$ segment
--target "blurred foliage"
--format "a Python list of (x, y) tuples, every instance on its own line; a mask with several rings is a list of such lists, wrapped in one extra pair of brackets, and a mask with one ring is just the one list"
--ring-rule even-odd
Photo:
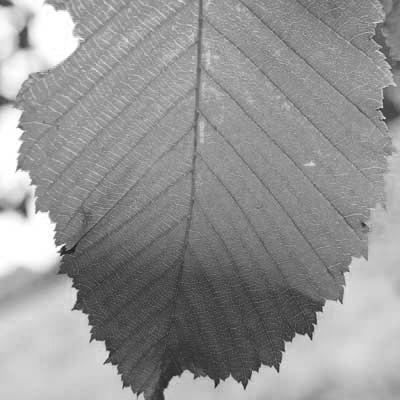
[(0, 211), (11, 211), (13, 204), (15, 210), (27, 215), (26, 208), (20, 206), (32, 194), (27, 176), (23, 177), (21, 171), (15, 174), (17, 152), (19, 145), (18, 139), (21, 132), (17, 128), (19, 113), (12, 106), (20, 86), (30, 73), (48, 69), (67, 56), (73, 50), (74, 46), (68, 37), (72, 34), (66, 29), (65, 18), (62, 25), (59, 19), (55, 18), (55, 12), (50, 6), (42, 7), (44, 0), (0, 0), (0, 160)]

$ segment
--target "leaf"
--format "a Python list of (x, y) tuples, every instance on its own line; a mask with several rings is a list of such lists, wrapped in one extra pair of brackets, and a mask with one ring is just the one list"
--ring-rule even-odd
[(400, 0), (383, 0), (383, 4), (384, 4), (387, 15), (383, 27), (382, 31), (386, 39), (387, 46), (390, 48), (390, 55), (393, 60), (400, 61)]
[(62, 271), (71, 276), (78, 291), (76, 307), (88, 314), (94, 340), (104, 340), (112, 363), (116, 365), (125, 385), (153, 400), (160, 400), (171, 378), (188, 369), (197, 376), (209, 376), (217, 383), (231, 375), (245, 387), (252, 373), (263, 364), (279, 368), (286, 341), (291, 341), (296, 333), (312, 335), (317, 311), (321, 311), (326, 299), (343, 299), (344, 274), (353, 257), (367, 256), (366, 232), (370, 209), (383, 200), (383, 174), (386, 169), (385, 150), (389, 140), (380, 111), (383, 87), (391, 83), (389, 68), (371, 37), (383, 14), (378, 0), (231, 0), (57, 1), (51, 4), (68, 9), (76, 23), (76, 32), (82, 39), (78, 50), (54, 70), (32, 76), (19, 93), (19, 105), (24, 111), (20, 122), (24, 132), (19, 167), (30, 171), (33, 183), (37, 185), (38, 209), (48, 212), (57, 225), (56, 244), (64, 244)]

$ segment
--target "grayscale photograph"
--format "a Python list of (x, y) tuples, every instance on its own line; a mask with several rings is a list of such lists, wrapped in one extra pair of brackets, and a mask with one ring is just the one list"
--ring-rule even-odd
[(325, 400), (400, 400), (400, 0), (0, 0), (0, 400)]

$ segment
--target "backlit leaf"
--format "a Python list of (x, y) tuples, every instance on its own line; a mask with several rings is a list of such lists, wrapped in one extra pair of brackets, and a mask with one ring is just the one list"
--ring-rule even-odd
[(352, 258), (367, 254), (366, 232), (370, 209), (383, 200), (383, 174), (386, 169), (385, 149), (389, 141), (380, 111), (383, 87), (391, 83), (389, 68), (371, 38), (383, 14), (379, 0), (52, 0), (52, 4), (70, 11), (82, 44), (70, 58), (50, 72), (33, 75), (20, 91), (19, 104), (24, 110), (20, 123), (24, 130), (19, 167), (30, 171), (38, 199), (37, 205), (57, 223), (56, 243), (64, 246), (62, 271), (71, 276), (78, 291), (77, 307), (89, 315), (93, 338), (105, 341), (112, 363), (117, 365), (125, 385), (153, 400), (160, 400), (171, 378), (187, 370), (210, 377), (217, 383), (231, 375), (246, 386), (252, 372), (263, 364), (279, 368), (285, 343), (298, 333), (312, 336), (317, 311), (321, 311), (326, 299), (342, 299), (344, 276)]

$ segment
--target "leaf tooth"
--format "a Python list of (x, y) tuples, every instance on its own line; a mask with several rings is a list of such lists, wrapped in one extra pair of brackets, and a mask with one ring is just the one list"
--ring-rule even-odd
[(113, 363), (111, 361), (111, 357), (108, 357), (103, 363), (103, 365), (109, 364)]
[(83, 309), (82, 302), (79, 300), (78, 299), (72, 309), (72, 311), (78, 310), (82, 310)]
[(95, 339), (96, 340), (95, 336), (92, 332), (90, 336), (90, 341), (88, 342), (92, 343)]
[(339, 297), (338, 299), (341, 304), (343, 304), (344, 298), (344, 289), (342, 285), (340, 288)]
[(282, 352), (279, 352), (276, 357), (275, 362), (272, 366), (274, 368), (275, 368), (278, 373), (280, 372), (280, 367), (282, 360)]
[(130, 387), (130, 384), (123, 379), (122, 382), (122, 388), (124, 389)]

